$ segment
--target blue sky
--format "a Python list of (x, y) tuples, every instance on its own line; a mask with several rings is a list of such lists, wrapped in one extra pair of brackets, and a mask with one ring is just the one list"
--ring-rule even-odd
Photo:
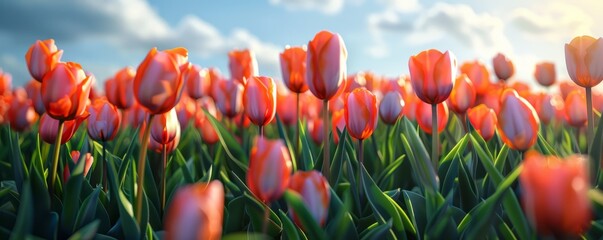
[(515, 61), (517, 72), (515, 79), (533, 83), (532, 71), (536, 62), (544, 60), (555, 61), (560, 79), (567, 79), (564, 55), (564, 45), (577, 35), (603, 36), (603, 18), (599, 12), (603, 7), (603, 1), (592, 0), (556, 1), (539, 0), (529, 1), (518, 0), (498, 1), (461, 0), (444, 2), (420, 0), (228, 0), (217, 1), (201, 0), (56, 0), (10, 0), (0, 2), (0, 68), (13, 75), (13, 85), (20, 86), (30, 79), (25, 66), (24, 56), (27, 49), (36, 39), (54, 38), (58, 47), (64, 50), (63, 60), (79, 62), (87, 70), (95, 74), (99, 85), (123, 66), (137, 66), (151, 47), (164, 49), (182, 46), (189, 49), (191, 62), (207, 67), (216, 66), (228, 77), (226, 52), (235, 48), (252, 48), (258, 59), (260, 74), (280, 78), (278, 55), (286, 45), (305, 45), (319, 30), (326, 29), (341, 34), (348, 48), (348, 73), (367, 70), (389, 76), (408, 74), (408, 57), (428, 48), (453, 51), (460, 63), (478, 58), (491, 67), (491, 57), (501, 51)]

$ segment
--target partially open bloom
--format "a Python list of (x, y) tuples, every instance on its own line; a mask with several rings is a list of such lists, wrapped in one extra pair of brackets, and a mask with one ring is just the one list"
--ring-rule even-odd
[(13, 96), (11, 100), (7, 115), (8, 119), (10, 123), (10, 127), (14, 130), (18, 132), (22, 132), (27, 130), (38, 120), (38, 116), (34, 109), (32, 105), (32, 100), (28, 99), (25, 90), (21, 88), (19, 88), (14, 91)]
[(223, 221), (224, 207), (224, 189), (222, 184), (219, 180), (215, 180), (209, 183), (198, 183), (182, 186), (176, 192), (167, 211), (165, 222), (165, 236), (167, 240), (192, 239), (198, 239), (217, 240), (221, 238)]
[(233, 50), (228, 53), (229, 61), (229, 67), (232, 79), (244, 85), (250, 77), (258, 75), (258, 70), (257, 61), (255, 55), (252, 50), (247, 49), (242, 50)]
[(493, 59), (492, 61), (494, 69), (494, 71), (498, 79), (506, 81), (507, 80), (513, 75), (515, 71), (513, 62), (509, 59), (503, 54), (502, 53), (498, 53)]
[(566, 120), (568, 124), (574, 127), (580, 127), (584, 126), (587, 122), (587, 114), (586, 97), (582, 91), (577, 90), (571, 92), (565, 100), (565, 108)]
[(467, 76), (466, 74), (462, 74), (456, 78), (455, 82), (455, 86), (454, 86), (450, 95), (449, 101), (451, 109), (456, 113), (460, 114), (464, 114), (469, 108), (474, 106), (476, 99), (476, 92), (473, 84)]
[(56, 67), (46, 74), (41, 85), (41, 95), (47, 114), (52, 117), (59, 120), (72, 120), (85, 114), (87, 101), (90, 93), (91, 84), (94, 80), (92, 75), (87, 76), (79, 64), (71, 62), (65, 63), (56, 63)]
[(377, 125), (378, 119), (378, 114), (377, 101), (375, 95), (373, 94), (365, 88), (358, 88), (347, 94), (344, 104), (346, 125), (350, 136), (360, 140), (366, 139), (368, 137), (372, 134)]
[(133, 84), (136, 73), (134, 69), (130, 67), (125, 67), (118, 71), (112, 78), (108, 79), (105, 83), (105, 93), (108, 101), (120, 109), (128, 109), (133, 105), (134, 101)]
[(409, 65), (411, 81), (412, 86), (417, 96), (424, 102), (431, 104), (437, 104), (446, 100), (449, 96), (453, 87), (453, 80), (456, 73), (456, 60), (453, 54), (449, 51), (442, 53), (439, 51), (434, 49), (430, 49), (421, 52), (418, 54), (410, 57), (409, 61)]
[(302, 93), (308, 90), (308, 87), (306, 83), (306, 51), (304, 47), (291, 47), (287, 46), (284, 51), (280, 55), (280, 62), (281, 70), (283, 77), (283, 81), (289, 90), (295, 93)]
[(485, 141), (489, 141), (494, 135), (496, 129), (497, 123), (497, 117), (495, 111), (483, 104), (478, 105), (478, 106), (471, 108), (467, 111), (467, 115), (469, 120), (471, 124), (480, 135)]
[[(209, 144), (214, 144), (219, 141), (219, 137), (214, 127), (211, 123), (206, 114), (203, 110), (199, 109), (197, 112), (195, 119), (195, 126), (201, 134), (202, 139), (204, 143)], [(215, 105), (213, 98), (205, 97), (200, 100), (201, 102), (201, 108), (204, 109), (215, 118), (218, 119), (218, 112)]]
[(269, 140), (263, 137), (258, 137), (252, 149), (249, 160), (249, 169), (247, 173), (247, 184), (252, 193), (260, 200), (266, 203), (279, 199), (288, 185), (292, 169), (291, 165), (291, 161), (288, 150), (282, 140)]
[(28, 69), (32, 77), (37, 81), (42, 82), (44, 75), (54, 68), (56, 64), (60, 62), (63, 51), (58, 49), (53, 39), (48, 39), (46, 40), (37, 40), (28, 50), (25, 56), (26, 61)]
[[(432, 119), (432, 105), (426, 103), (419, 100), (416, 107), (416, 120), (419, 126), (424, 132), (428, 134), (432, 134), (432, 128), (433, 124)], [(445, 128), (448, 122), (449, 111), (446, 102), (442, 102), (441, 104), (437, 104), (437, 115), (438, 133), (442, 132)]]
[(500, 97), (500, 111), (497, 116), (498, 120), (498, 132), (502, 140), (506, 144), (512, 149), (523, 151), (527, 150), (536, 142), (540, 121), (532, 105), (525, 99), (519, 96), (515, 90), (511, 89), (505, 89)]
[(165, 113), (155, 116), (150, 124), (151, 128), (151, 137), (157, 142), (161, 144), (166, 144), (173, 141), (176, 136), (181, 130), (180, 126), (175, 109), (173, 109)]
[(479, 95), (486, 94), (489, 88), (490, 84), (490, 74), (487, 68), (482, 62), (475, 60), (476, 61), (466, 62), (461, 65), (460, 70), (461, 74), (466, 74), (473, 84), (476, 92)]
[(35, 110), (39, 115), (43, 114), (45, 111), (44, 103), (43, 103), (41, 95), (41, 83), (35, 80), (35, 79), (31, 79), (25, 87), (25, 89), (27, 93), (28, 98), (32, 100), (32, 103)]
[(211, 89), (211, 85), (210, 78), (208, 70), (200, 67), (199, 65), (191, 64), (189, 68), (184, 72), (184, 77), (186, 85), (186, 90), (189, 96), (194, 99), (198, 99), (204, 96), (208, 96)]
[(296, 108), (293, 106), (296, 106), (296, 95), (289, 92), (283, 91), (285, 89), (280, 89), (277, 92), (277, 97), (278, 101), (277, 108), (277, 112), (281, 120), (285, 125), (290, 126), (297, 124), (298, 118)]
[(381, 101), (379, 108), (379, 114), (382, 121), (387, 124), (391, 125), (395, 124), (402, 115), (405, 103), (401, 96), (399, 92), (395, 91), (390, 91), (385, 95)]
[[(84, 170), (83, 174), (84, 178), (89, 172), (91, 168), (94, 161), (94, 158), (91, 153), (86, 153), (84, 156)], [(80, 151), (73, 150), (72, 152), (71, 150), (71, 157), (74, 165), (76, 165), (79, 161), (81, 156)], [(63, 173), (63, 179), (65, 183), (69, 178), (71, 174), (71, 170), (68, 163), (64, 166)]]
[[(325, 225), (328, 214), (330, 199), (330, 192), (328, 183), (321, 173), (315, 170), (307, 171), (308, 172), (299, 171), (292, 175), (288, 188), (300, 194), (305, 205), (317, 223), (321, 226)], [(294, 221), (299, 226), (303, 226), (294, 211), (289, 211)]]
[[(59, 121), (51, 117), (46, 114), (43, 114), (40, 119), (39, 124), (39, 130), (40, 138), (44, 141), (50, 144), (55, 144), (58, 131)], [(69, 141), (79, 126), (88, 116), (87, 114), (74, 120), (68, 120), (64, 121), (64, 127), (60, 144), (64, 144)]]
[(565, 57), (567, 70), (570, 77), (576, 84), (582, 87), (593, 87), (599, 84), (603, 79), (603, 60), (601, 56), (603, 55), (603, 38), (596, 39), (589, 36), (580, 36), (574, 38), (570, 43), (565, 45)]
[(244, 89), (243, 85), (236, 81), (224, 80), (220, 80), (215, 82), (212, 90), (214, 99), (218, 108), (222, 114), (229, 118), (233, 118), (241, 111), (242, 105), (242, 94)]
[(325, 100), (329, 100), (335, 96), (346, 78), (347, 68), (346, 64), (347, 56), (347, 51), (343, 40), (339, 34), (328, 32), (330, 31), (321, 31), (315, 35), (314, 39), (309, 42), (306, 59), (306, 81), (309, 89), (318, 99)]
[(552, 235), (558, 238), (577, 237), (586, 232), (590, 225), (592, 216), (591, 201), (587, 195), (590, 188), (589, 177), (588, 160), (586, 156), (576, 155), (569, 156), (563, 159), (553, 156), (544, 156), (534, 151), (529, 151), (524, 158), (523, 169), (519, 178), (522, 189), (521, 200), (524, 212), (531, 223), (541, 235)]
[(89, 136), (93, 139), (99, 141), (109, 141), (113, 139), (116, 135), (119, 129), (121, 121), (121, 117), (120, 113), (116, 107), (103, 98), (98, 98), (88, 109), (90, 115), (88, 119), (88, 123), (87, 127)]
[(184, 81), (181, 73), (188, 68), (188, 51), (183, 48), (176, 48), (168, 50), (160, 51), (153, 47), (148, 54), (138, 67), (134, 81), (134, 95), (140, 105), (147, 109), (150, 114), (159, 114), (164, 113), (172, 109), (180, 99), (184, 85)]
[(273, 79), (269, 77), (259, 76), (255, 76), (248, 79), (243, 92), (243, 101), (245, 113), (254, 124), (260, 126), (264, 126), (270, 123), (274, 119), (276, 112), (276, 85)]
[(547, 94), (543, 93), (538, 95), (538, 98), (535, 105), (533, 105), (540, 119), (544, 124), (548, 124), (556, 115), (559, 111), (563, 109), (564, 102), (560, 95), (556, 94)]
[(534, 76), (538, 83), (542, 85), (543, 86), (548, 86), (546, 87), (553, 85), (556, 81), (556, 75), (555, 64), (552, 62), (542, 62), (537, 64), (535, 69)]

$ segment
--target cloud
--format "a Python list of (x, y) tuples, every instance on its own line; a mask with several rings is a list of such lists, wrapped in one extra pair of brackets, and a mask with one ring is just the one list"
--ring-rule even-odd
[(378, 0), (379, 3), (386, 6), (386, 8), (392, 10), (400, 12), (415, 12), (421, 9), (422, 9), (422, 7), (418, 0)]
[(342, 9), (344, 4), (344, 0), (270, 0), (270, 3), (274, 5), (283, 5), (286, 9), (291, 10), (316, 10), (322, 12), (326, 14), (333, 14), (338, 13)]
[(509, 21), (511, 25), (530, 36), (541, 39), (543, 38), (553, 41), (565, 40), (568, 36), (571, 36), (591, 33), (594, 21), (588, 14), (578, 7), (569, 4), (555, 3), (544, 7), (531, 9), (527, 8), (517, 8), (511, 12)]

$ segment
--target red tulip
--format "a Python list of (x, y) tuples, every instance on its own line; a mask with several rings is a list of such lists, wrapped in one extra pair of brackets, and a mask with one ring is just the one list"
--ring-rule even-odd
[(478, 106), (471, 108), (467, 111), (467, 115), (471, 124), (480, 135), (485, 141), (489, 141), (494, 135), (496, 129), (497, 123), (497, 117), (495, 111), (483, 104), (478, 105)]
[[(295, 125), (298, 120), (297, 111), (293, 106), (296, 106), (296, 95), (285, 91), (277, 91), (277, 112), (284, 125), (291, 126)], [(284, 90), (283, 88), (278, 90)]]
[[(316, 222), (321, 226), (325, 225), (329, 210), (330, 194), (329, 184), (319, 171), (313, 170), (311, 171), (303, 172), (299, 171), (292, 175), (289, 184), (289, 189), (293, 190), (301, 195), (304, 204), (309, 211)], [(294, 221), (299, 226), (303, 226), (293, 210), (291, 210), (290, 213)]]
[(139, 66), (134, 79), (134, 95), (140, 105), (142, 105), (151, 114), (159, 114), (164, 113), (170, 110), (176, 105), (180, 98), (183, 90), (184, 82), (182, 75), (183, 71), (188, 68), (188, 53), (186, 49), (182, 48), (178, 48), (162, 51), (158, 51), (154, 47)]
[[(84, 157), (84, 170), (83, 174), (84, 178), (89, 172), (91, 168), (94, 161), (94, 158), (91, 153), (86, 153)], [(63, 178), (64, 182), (67, 182), (71, 174), (71, 171), (68, 164), (67, 163), (64, 167), (63, 172)], [(71, 150), (71, 157), (74, 164), (78, 163), (80, 159), (80, 151), (73, 150), (72, 152)]]
[(211, 90), (211, 85), (209, 73), (207, 69), (204, 69), (197, 65), (191, 64), (189, 68), (184, 72), (184, 77), (186, 84), (186, 89), (189, 96), (194, 99), (198, 99), (204, 96), (208, 95)]
[(178, 121), (182, 131), (186, 130), (186, 129), (191, 121), (192, 120), (194, 120), (195, 115), (197, 111), (202, 111), (202, 109), (197, 109), (197, 102), (189, 96), (187, 94), (183, 94), (179, 102), (174, 108), (176, 112)]
[(150, 125), (151, 127), (151, 135), (153, 140), (160, 144), (167, 144), (173, 141), (176, 136), (180, 134), (181, 129), (180, 126), (175, 109), (173, 109), (167, 112), (156, 116), (152, 121)]
[(295, 93), (302, 93), (308, 90), (308, 87), (306, 83), (306, 51), (304, 47), (291, 47), (287, 46), (284, 51), (280, 55), (280, 62), (281, 70), (283, 77), (283, 81), (289, 90)]
[[(219, 141), (219, 137), (215, 129), (206, 115), (204, 111), (198, 110), (195, 119), (195, 127), (200, 131), (203, 142), (207, 144), (214, 144)], [(216, 108), (215, 104), (212, 98), (206, 97), (201, 99), (201, 108), (207, 110), (207, 112), (211, 114), (214, 118), (218, 119), (218, 112)]]
[[(312, 118), (308, 119), (307, 125), (308, 129), (308, 133), (309, 133), (311, 138), (314, 142), (314, 143), (318, 145), (322, 144), (324, 136), (323, 121), (321, 118), (315, 117), (317, 118)], [(338, 141), (338, 135), (335, 135), (337, 139)]]
[(165, 236), (167, 240), (190, 239), (198, 239), (217, 240), (221, 238), (223, 221), (224, 207), (224, 189), (222, 183), (216, 180), (209, 183), (197, 183), (184, 186), (179, 188), (176, 192), (167, 211), (165, 222)]
[(87, 76), (79, 64), (71, 62), (66, 63), (57, 63), (54, 69), (47, 73), (44, 78), (41, 85), (41, 94), (47, 114), (52, 117), (58, 120), (72, 120), (84, 115), (89, 94), (93, 77), (92, 75)]
[(273, 79), (269, 77), (259, 76), (249, 77), (243, 93), (243, 101), (245, 113), (254, 124), (260, 126), (264, 126), (270, 123), (274, 119), (276, 112), (276, 85)]
[(214, 98), (214, 86), (216, 85), (215, 83), (224, 79), (221, 74), (219, 70), (219, 69), (212, 67), (207, 69), (208, 75), (208, 80), (207, 85), (209, 85), (209, 90), (208, 95)]
[(108, 101), (118, 108), (121, 109), (128, 109), (133, 105), (134, 101), (134, 95), (133, 91), (134, 85), (134, 79), (136, 75), (135, 70), (130, 67), (125, 67), (117, 72), (113, 78), (108, 79), (105, 83), (105, 88), (106, 94)]
[(12, 87), (12, 78), (11, 74), (2, 71), (2, 69), (0, 69), (0, 95), (9, 95)]
[(587, 122), (587, 116), (586, 97), (582, 91), (572, 91), (565, 100), (565, 109), (566, 119), (569, 125), (573, 126), (578, 128), (584, 126)]
[(379, 114), (383, 122), (387, 124), (392, 125), (396, 123), (402, 116), (405, 103), (401, 96), (399, 92), (395, 91), (390, 91), (385, 95), (381, 101), (379, 108)]
[(542, 62), (537, 64), (535, 69), (534, 76), (538, 83), (542, 85), (547, 87), (553, 85), (556, 81), (556, 75), (555, 64), (552, 62)]
[(214, 99), (218, 108), (222, 114), (229, 118), (233, 118), (241, 111), (242, 105), (242, 93), (244, 89), (242, 84), (236, 81), (220, 80), (214, 83), (213, 93)]
[(498, 84), (491, 84), (489, 89), (486, 93), (482, 95), (478, 95), (477, 99), (476, 104), (484, 104), (495, 111), (498, 114), (500, 111), (500, 97), (503, 90)]
[(25, 56), (26, 61), (28, 69), (32, 77), (41, 83), (46, 73), (50, 72), (60, 61), (63, 51), (58, 49), (55, 44), (53, 39), (42, 40), (37, 40), (29, 49)]
[(45, 111), (44, 103), (43, 103), (41, 95), (41, 83), (35, 80), (35, 79), (31, 79), (25, 87), (28, 96), (32, 101), (33, 106), (36, 112), (40, 115), (44, 113)]
[(347, 94), (344, 107), (345, 111), (345, 120), (348, 131), (351, 136), (357, 139), (362, 140), (370, 136), (376, 128), (378, 120), (378, 114), (377, 101), (375, 95), (373, 94), (365, 88), (358, 88), (348, 94)]
[(593, 87), (599, 84), (603, 79), (603, 59), (600, 58), (603, 53), (603, 38), (596, 39), (589, 36), (580, 36), (574, 38), (570, 43), (565, 45), (565, 55), (567, 70), (570, 77), (576, 84), (582, 87)]
[(403, 111), (403, 115), (407, 118), (412, 121), (415, 121), (417, 118), (416, 114), (417, 112), (417, 106), (421, 103), (423, 103), (416, 95), (414, 92), (409, 93), (411, 94), (407, 94), (405, 98), (404, 97), (405, 105)]
[(508, 145), (512, 149), (523, 151), (527, 150), (536, 142), (540, 121), (532, 105), (525, 99), (519, 96), (515, 90), (511, 89), (505, 89), (501, 95), (500, 100), (500, 111), (497, 116), (498, 120), (498, 131), (504, 143)]
[(237, 81), (242, 84), (245, 85), (250, 77), (258, 75), (258, 70), (257, 61), (255, 55), (252, 51), (248, 49), (242, 50), (233, 50), (228, 53), (229, 61), (229, 67), (232, 79)]
[(263, 137), (259, 137), (252, 149), (249, 160), (249, 169), (247, 173), (247, 184), (252, 193), (259, 199), (266, 203), (279, 199), (288, 185), (292, 169), (291, 164), (291, 160), (287, 148), (282, 140), (268, 140)]
[[(345, 109), (341, 109), (333, 113), (331, 121), (333, 132), (332, 132), (334, 143), (337, 144), (339, 143), (339, 132), (343, 132), (345, 127), (346, 127), (345, 114)], [(325, 137), (329, 137), (327, 136), (322, 136)]]
[(88, 109), (90, 114), (87, 127), (88, 135), (93, 139), (97, 141), (109, 141), (113, 139), (116, 135), (119, 129), (121, 121), (121, 115), (117, 108), (113, 105), (103, 98), (95, 100), (95, 101)]
[(473, 84), (476, 92), (479, 96), (480, 95), (486, 94), (489, 89), (490, 83), (490, 73), (486, 67), (483, 63), (476, 60), (471, 62), (466, 62), (460, 67), (460, 71), (462, 74), (466, 74)]
[[(58, 129), (59, 121), (51, 117), (45, 113), (41, 116), (39, 124), (39, 130), (40, 138), (44, 141), (50, 144), (54, 144), (56, 140)], [(64, 127), (60, 144), (64, 144), (69, 141), (78, 128), (81, 123), (89, 116), (87, 114), (81, 117), (72, 120), (68, 120), (64, 121)]]
[(329, 100), (335, 96), (346, 78), (346, 69), (347, 51), (343, 40), (339, 34), (326, 31), (321, 31), (315, 35), (314, 39), (309, 42), (306, 59), (306, 81), (310, 90), (318, 99), (325, 100)]
[(0, 95), (0, 126), (9, 122), (8, 117), (8, 112), (10, 108), (10, 104), (12, 99), (12, 96), (11, 95), (5, 96)]
[(588, 161), (587, 156), (573, 155), (563, 159), (553, 156), (543, 156), (534, 151), (530, 151), (526, 155), (519, 181), (522, 188), (521, 203), (528, 219), (541, 235), (552, 235), (556, 238), (576, 238), (586, 232), (591, 224), (592, 215), (591, 204), (588, 192), (590, 188), (589, 179)]
[(19, 88), (14, 91), (7, 114), (8, 119), (10, 123), (10, 127), (14, 130), (18, 132), (23, 132), (29, 129), (37, 120), (38, 116), (33, 107), (31, 99), (27, 99), (27, 94), (23, 88)]
[(452, 90), (449, 100), (449, 104), (453, 112), (460, 114), (464, 114), (471, 107), (475, 106), (476, 96), (476, 92), (473, 84), (467, 76), (466, 74), (461, 74), (455, 81), (455, 85)]
[[(416, 120), (419, 126), (424, 132), (428, 134), (432, 134), (432, 105), (419, 101), (416, 108)], [(445, 128), (448, 122), (449, 111), (446, 102), (442, 102), (441, 104), (437, 104), (437, 113), (438, 133), (442, 132)]]
[(492, 63), (493, 63), (494, 71), (498, 79), (506, 81), (507, 80), (515, 73), (514, 65), (511, 60), (507, 58), (504, 54), (500, 53), (499, 53), (493, 58)]
[(434, 49), (430, 49), (421, 52), (418, 54), (410, 57), (409, 64), (411, 83), (415, 93), (424, 102), (430, 104), (437, 104), (446, 100), (449, 96), (453, 87), (453, 80), (456, 73), (456, 60), (454, 56), (451, 52), (447, 51), (444, 53)]

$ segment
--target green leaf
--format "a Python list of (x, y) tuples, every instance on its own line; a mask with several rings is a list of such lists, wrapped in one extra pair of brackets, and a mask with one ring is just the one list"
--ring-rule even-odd
[(265, 240), (272, 239), (270, 237), (260, 233), (235, 233), (231, 234), (223, 236), (222, 240)]
[(254, 196), (244, 193), (245, 199), (246, 212), (250, 219), (254, 230), (257, 232), (261, 232), (265, 221), (264, 216), (267, 207), (269, 211), (269, 220), (268, 225), (267, 232), (269, 236), (277, 236), (282, 230), (282, 222), (274, 212), (266, 205), (257, 200)]
[(308, 237), (308, 239), (326, 240), (328, 238), (325, 232), (321, 228), (315, 220), (309, 211), (306, 207), (301, 197), (297, 192), (290, 190), (286, 190), (283, 196), (288, 205), (291, 207), (300, 221), (303, 227), (304, 231)]
[(299, 122), (300, 129), (299, 129), (301, 145), (301, 156), (302, 156), (300, 160), (301, 166), (297, 166), (302, 170), (307, 171), (313, 169), (314, 167), (314, 158), (311, 151), (310, 146), (306, 132), (305, 126)]
[[(63, 201), (64, 207), (61, 214), (61, 226), (63, 230), (69, 233), (73, 233), (76, 228), (76, 220), (78, 213), (77, 211), (80, 209), (80, 195), (82, 187), (84, 166), (85, 166), (84, 154), (82, 154), (78, 162), (75, 167), (71, 173), (72, 174), (68, 180), (64, 188)], [(63, 167), (69, 167), (67, 164)]]
[(390, 230), (392, 226), (392, 222), (390, 218), (385, 224), (381, 224), (375, 223), (369, 226), (366, 230), (361, 233), (361, 240), (378, 239), (384, 239), (388, 237), (392, 237), (389, 234), (391, 233)]
[(286, 213), (279, 209), (278, 214), (283, 224), (283, 239), (301, 240), (300, 233), (295, 225), (291, 220), (286, 214)]
[(297, 154), (295, 154), (295, 150), (293, 145), (287, 134), (286, 130), (277, 112), (275, 119), (276, 119), (277, 127), (280, 139), (284, 141), (285, 145), (286, 145), (290, 155), (292, 166), (292, 171), (295, 172), (298, 168), (297, 164), (298, 162), (297, 158)]
[(248, 169), (247, 165), (248, 161), (247, 155), (241, 146), (224, 126), (215, 119), (212, 115), (208, 113), (206, 109), (202, 109), (205, 111), (205, 114), (214, 128), (226, 153), (233, 162), (235, 164), (236, 168), (231, 169), (239, 175), (243, 176)]
[(72, 235), (72, 236), (68, 238), (69, 240), (86, 239), (92, 239), (95, 235), (99, 225), (100, 220), (96, 220), (91, 223), (83, 227)]
[(12, 230), (11, 236), (10, 240), (17, 239), (15, 240), (24, 239), (32, 232), (33, 224), (32, 220), (34, 216), (34, 206), (31, 189), (29, 182), (24, 182), (20, 201), (19, 210), (16, 212), (18, 213), (14, 228)]
[(119, 212), (119, 219), (121, 223), (122, 232), (123, 232), (125, 239), (132, 240), (136, 240), (140, 239), (141, 233), (140, 229), (133, 215), (134, 214), (132, 205), (127, 198), (120, 189), (116, 180), (117, 179), (116, 175), (115, 167), (112, 161), (108, 161), (108, 178), (110, 185), (112, 199), (114, 199), (117, 204)]
[(434, 192), (438, 192), (438, 180), (434, 169), (430, 162), (430, 158), (425, 147), (411, 123), (405, 117), (403, 118), (404, 124), (404, 132), (401, 136), (404, 148), (413, 169), (413, 172), (420, 182), (420, 186), (427, 191)]
[(96, 188), (91, 195), (87, 197), (82, 204), (78, 212), (76, 220), (72, 232), (74, 232), (78, 229), (90, 223), (95, 219), (95, 215), (98, 201), (98, 197), (100, 192), (100, 188)]

